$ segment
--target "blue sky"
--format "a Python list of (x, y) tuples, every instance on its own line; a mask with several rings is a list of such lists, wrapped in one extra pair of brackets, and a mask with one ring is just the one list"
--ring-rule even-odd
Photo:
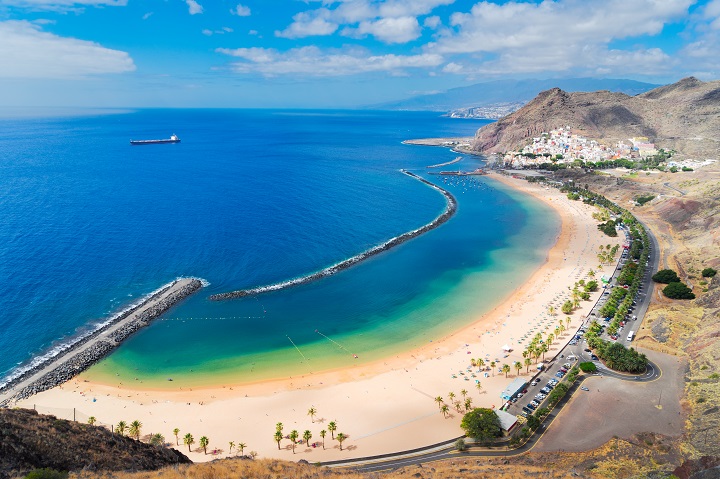
[(705, 81), (720, 78), (720, 0), (571, 0), (539, 1), (396, 0), (201, 0), (0, 0), (0, 106), (215, 107), (348, 107), (373, 104), (500, 78), (547, 78), (584, 76), (634, 79), (666, 84), (692, 74)]

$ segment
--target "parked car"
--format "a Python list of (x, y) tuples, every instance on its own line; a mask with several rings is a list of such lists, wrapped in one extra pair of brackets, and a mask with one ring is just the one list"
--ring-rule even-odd
[(537, 408), (533, 405), (531, 404), (533, 403), (530, 403), (526, 406), (530, 409), (534, 411)]
[(545, 394), (549, 394), (551, 392), (551, 388), (545, 387), (544, 388), (540, 390)]
[(562, 378), (563, 377), (565, 373), (561, 372), (563, 371), (559, 371), (554, 375), (560, 378)]
[(535, 379), (529, 384), (532, 386), (533, 386), (537, 385), (539, 381), (536, 379)]
[(594, 354), (591, 354), (591, 358), (592, 360), (596, 360), (600, 359)]

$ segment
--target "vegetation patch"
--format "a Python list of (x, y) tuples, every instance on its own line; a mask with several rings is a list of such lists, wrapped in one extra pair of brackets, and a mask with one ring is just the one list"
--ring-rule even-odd
[(683, 283), (679, 282), (672, 282), (667, 285), (663, 290), (663, 294), (667, 297), (673, 299), (695, 299), (695, 295), (689, 287)]
[(660, 270), (652, 276), (652, 281), (659, 283), (667, 284), (675, 282), (680, 282), (680, 278), (678, 276), (676, 272), (670, 269), (663, 269), (665, 270)]

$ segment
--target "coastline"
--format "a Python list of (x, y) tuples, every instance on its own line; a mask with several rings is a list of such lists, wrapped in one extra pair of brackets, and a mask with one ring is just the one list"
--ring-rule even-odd
[[(531, 316), (542, 316), (551, 297), (558, 298), (569, 288), (571, 279), (596, 266), (596, 246), (612, 240), (600, 236), (590, 215), (592, 208), (569, 200), (557, 191), (492, 174), (490, 178), (521, 194), (529, 194), (551, 206), (561, 216), (561, 230), (544, 263), (492, 310), (476, 318), (473, 323), (419, 348), (367, 364), (287, 379), (175, 391), (139, 389), (133, 385), (88, 383), (82, 377), (33, 397), (32, 404), (51, 405), (57, 408), (76, 408), (106, 423), (139, 418), (148, 430), (159, 431), (169, 438), (174, 427), (180, 427), (181, 431), (209, 435), (214, 445), (223, 449), (228, 440), (242, 440), (262, 456), (290, 459), (327, 460), (355, 457), (423, 445), (459, 435), (459, 415), (444, 419), (433, 400), (438, 395), (445, 397), (450, 390), (459, 396), (462, 388), (470, 390), (474, 406), (500, 406), (499, 393), (516, 374), (506, 379), (499, 373), (486, 378), (478, 374), (484, 388), (477, 393), (471, 380), (451, 377), (469, 366), (469, 358), (501, 357), (500, 346), (506, 343), (518, 348), (501, 359), (509, 364), (522, 359), (519, 341), (521, 332), (542, 327), (545, 321), (532, 324)], [(272, 440), (255, 437), (258, 431), (271, 431), (277, 421), (285, 422), (287, 428), (312, 429), (314, 436), (332, 420), (337, 420), (340, 430), (350, 436), (347, 446), (342, 452), (333, 444), (326, 450), (300, 447), (295, 457), (286, 449), (279, 451)], [(572, 327), (579, 325), (589, 302), (573, 315)], [(305, 413), (311, 405), (318, 409), (318, 419), (311, 421)], [(218, 456), (191, 454), (194, 461), (210, 460)], [(567, 249), (578, 256), (566, 257)], [(27, 401), (19, 404), (26, 407), (32, 403)]]

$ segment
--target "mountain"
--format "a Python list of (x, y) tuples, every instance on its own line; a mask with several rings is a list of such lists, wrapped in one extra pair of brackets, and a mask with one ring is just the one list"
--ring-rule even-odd
[(171, 465), (192, 463), (185, 455), (173, 449), (146, 444), (128, 437), (115, 434), (102, 427), (58, 419), (53, 416), (40, 415), (34, 410), (0, 408), (0, 478), (15, 477), (35, 468), (50, 468), (60, 471), (99, 470), (126, 471), (152, 470)]
[(527, 80), (500, 80), (475, 84), (470, 86), (456, 88), (438, 93), (418, 96), (398, 101), (390, 102), (371, 106), (376, 109), (399, 110), (413, 110), (448, 111), (457, 109), (488, 106), (503, 103), (525, 102), (529, 101), (542, 91), (557, 87), (569, 92), (605, 90), (624, 93), (628, 95), (637, 95), (657, 87), (658, 85), (623, 79), (571, 78), (567, 79)]
[(700, 159), (720, 153), (720, 143), (717, 138), (717, 133), (720, 129), (720, 81), (704, 82), (690, 76), (674, 84), (659, 87), (635, 96), (608, 91), (584, 92), (568, 92), (558, 88), (543, 91), (524, 107), (492, 124), (478, 130), (473, 147), (475, 150), (489, 153), (511, 151), (525, 144), (529, 138), (561, 126), (569, 126), (583, 136), (610, 144), (633, 137), (647, 137), (661, 148), (676, 150), (684, 156)]

